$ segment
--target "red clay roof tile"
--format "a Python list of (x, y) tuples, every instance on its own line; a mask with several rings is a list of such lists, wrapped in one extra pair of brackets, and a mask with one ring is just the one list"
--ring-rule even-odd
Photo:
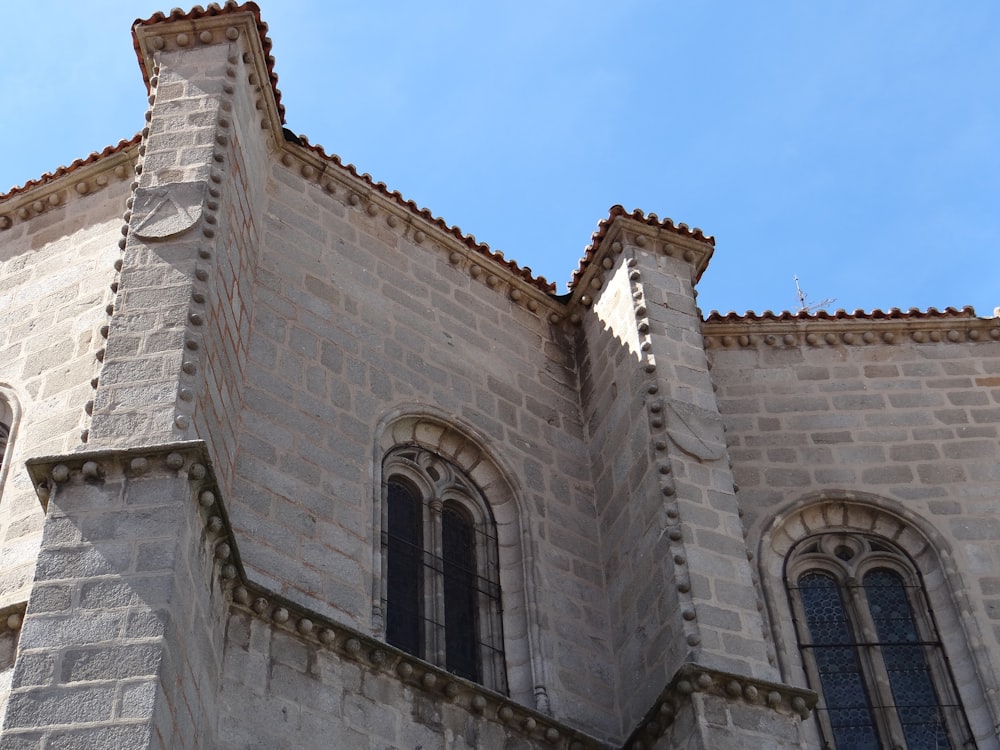
[(45, 173), (41, 177), (31, 180), (20, 186), (13, 187), (6, 193), (0, 193), (0, 202), (67, 175), (86, 165), (94, 163), (102, 159), (121, 152), (130, 147), (138, 145), (141, 140), (141, 134), (137, 134), (129, 140), (121, 140), (115, 145), (106, 147), (100, 152), (92, 152), (89, 156), (73, 161), (69, 166), (61, 166), (54, 171)]
[(615, 219), (622, 216), (628, 217), (651, 226), (671, 231), (679, 235), (703, 241), (714, 247), (715, 243), (714, 237), (705, 235), (700, 228), (691, 229), (684, 223), (675, 223), (668, 218), (662, 220), (654, 213), (646, 214), (638, 208), (630, 212), (620, 205), (615, 205), (610, 209), (608, 217), (600, 222), (597, 229), (592, 236), (591, 244), (585, 249), (585, 254), (580, 260), (578, 269), (574, 271), (569, 286), (571, 290), (575, 287), (594, 258), (602, 241), (607, 234)]

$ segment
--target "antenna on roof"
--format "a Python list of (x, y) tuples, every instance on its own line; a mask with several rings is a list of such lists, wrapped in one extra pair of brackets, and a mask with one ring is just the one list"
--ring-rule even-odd
[(824, 308), (834, 303), (837, 299), (833, 298), (826, 298), (814, 303), (810, 303), (804, 290), (800, 288), (798, 275), (793, 275), (799, 305), (798, 311), (808, 313), (814, 312), (816, 310)]

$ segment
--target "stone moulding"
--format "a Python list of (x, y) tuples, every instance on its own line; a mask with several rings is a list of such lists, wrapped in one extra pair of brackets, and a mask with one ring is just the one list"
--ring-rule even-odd
[(814, 317), (786, 320), (776, 317), (769, 319), (720, 320), (711, 318), (703, 323), (702, 331), (707, 349), (776, 348), (817, 348), (847, 346), (953, 343), (986, 343), (1000, 341), (1000, 319), (976, 317), (973, 313), (955, 312), (910, 313), (890, 318), (876, 313), (847, 315), (835, 318)]
[(513, 303), (524, 307), (534, 314), (541, 315), (546, 311), (562, 319), (563, 305), (554, 297), (548, 283), (525, 275), (527, 269), (511, 268), (498, 251), (491, 250), (485, 245), (473, 245), (474, 239), (457, 237), (455, 231), (444, 228), (442, 220), (435, 220), (394, 191), (390, 192), (382, 183), (373, 183), (365, 179), (366, 175), (357, 175), (352, 166), (340, 164), (339, 157), (326, 155), (320, 147), (302, 146), (284, 141), (280, 161), (283, 166), (294, 171), (307, 181), (317, 185), (334, 200), (339, 200), (348, 210), (363, 211), (374, 220), (382, 221), (407, 241), (417, 245), (435, 245), (444, 253), (449, 264), (462, 269), (473, 279), (504, 295)]
[(191, 15), (174, 20), (158, 17), (136, 23), (133, 28), (134, 44), (146, 84), (149, 88), (157, 53), (213, 44), (230, 44), (242, 39), (247, 51), (243, 59), (251, 68), (250, 83), (264, 90), (271, 89), (271, 93), (260, 97), (261, 107), (261, 128), (272, 132), (276, 142), (281, 142), (283, 116), (279, 109), (278, 98), (271, 84), (272, 77), (264, 47), (265, 43), (252, 2), (241, 6), (227, 5), (224, 13), (221, 8), (216, 15), (210, 6), (208, 14)]
[(694, 663), (688, 663), (679, 668), (652, 708), (639, 723), (624, 746), (630, 750), (643, 750), (654, 747), (656, 740), (664, 734), (680, 712), (696, 693), (718, 697), (729, 701), (767, 708), (787, 716), (798, 716), (801, 720), (809, 717), (818, 700), (817, 694), (811, 690), (730, 673), (701, 666)]
[[(26, 464), (37, 495), (45, 510), (51, 497), (66, 483), (100, 483), (111, 477), (174, 476), (189, 481), (192, 501), (204, 524), (206, 544), (213, 548), (215, 581), (226, 596), (230, 610), (242, 612), (316, 647), (328, 650), (343, 659), (466, 709), (472, 715), (494, 721), (534, 742), (560, 750), (610, 750), (610, 745), (568, 726), (547, 715), (516, 702), (506, 696), (459, 677), (374, 638), (332, 620), (248, 580), (240, 560), (239, 551), (204, 441), (194, 440), (147, 447), (113, 450), (98, 450), (29, 459)], [(0, 617), (7, 613), (7, 628), (12, 621), (19, 627), (24, 605), (0, 611)]]
[(574, 275), (574, 286), (567, 302), (570, 322), (578, 323), (582, 320), (581, 310), (592, 307), (594, 294), (603, 288), (608, 272), (617, 265), (617, 259), (628, 247), (681, 259), (691, 265), (692, 274), (691, 279), (694, 284), (707, 267), (714, 249), (711, 240), (679, 234), (673, 229), (639, 220), (613, 209), (611, 223), (587, 262), (584, 270)]
[(134, 166), (138, 157), (138, 136), (130, 141), (125, 141), (72, 163), (25, 185), (0, 198), (0, 231), (11, 229), (18, 222), (27, 222), (48, 211), (67, 204), (71, 200), (98, 192), (114, 181), (120, 182), (134, 177)]
[(0, 636), (10, 633), (17, 634), (22, 625), (27, 605), (27, 601), (22, 601), (0, 608)]

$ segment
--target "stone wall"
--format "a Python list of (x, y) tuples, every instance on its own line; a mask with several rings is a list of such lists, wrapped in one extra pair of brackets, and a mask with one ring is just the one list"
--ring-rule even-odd
[[(810, 333), (776, 325), (733, 330), (708, 324), (710, 357), (737, 483), (751, 550), (764, 556), (763, 537), (794, 509), (809, 503), (848, 501), (905, 515), (931, 539), (935, 564), (927, 571), (925, 586), (942, 588), (934, 614), (943, 628), (960, 636), (946, 639), (967, 711), (981, 742), (995, 742), (997, 653), (1000, 642), (1000, 546), (1000, 488), (998, 432), (1000, 413), (1000, 346), (993, 337), (997, 322), (972, 318), (952, 321), (930, 319), (884, 324), (877, 344), (857, 325), (844, 326), (837, 334)], [(776, 635), (786, 634), (778, 649), (789, 682), (804, 685), (805, 679), (794, 653), (794, 636), (778, 568), (761, 561)], [(831, 525), (841, 523), (842, 514), (831, 514)]]
[[(373, 520), (378, 496), (378, 426), (396, 414), (446, 415), (459, 429), (477, 437), (481, 448), (500, 461), (518, 499), (524, 560), (537, 608), (532, 611), (531, 645), (536, 684), (520, 699), (533, 704), (532, 689), (559, 715), (573, 717), (597, 731), (615, 733), (605, 672), (603, 576), (593, 562), (598, 559), (593, 501), (581, 427), (572, 339), (547, 320), (557, 308), (530, 286), (512, 280), (445, 234), (420, 229), (407, 214), (343, 172), (326, 172), (312, 182), (301, 179), (310, 155), (295, 149), (273, 168), (254, 306), (255, 313), (232, 513), (250, 578), (359, 630), (371, 632), (378, 538)], [(572, 653), (564, 646), (583, 621), (591, 637), (574, 640)]]
[(75, 179), (28, 197), (11, 199), (0, 213), (0, 396), (8, 402), (14, 414), (9, 454), (0, 474), (3, 496), (0, 517), (0, 610), (27, 600), (43, 521), (43, 512), (23, 466), (26, 458), (83, 448), (88, 404), (94, 397), (91, 381), (97, 374), (105, 344), (101, 327), (107, 323), (106, 306), (111, 302), (120, 231), (131, 170), (130, 153), (124, 151), (97, 164), (81, 168)]

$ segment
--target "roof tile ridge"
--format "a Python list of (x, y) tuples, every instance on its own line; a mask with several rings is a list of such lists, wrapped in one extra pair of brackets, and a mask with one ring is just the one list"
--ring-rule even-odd
[(784, 311), (777, 313), (767, 309), (761, 314), (751, 310), (742, 313), (731, 311), (723, 313), (713, 309), (705, 318), (705, 322), (750, 322), (798, 320), (805, 321), (848, 320), (917, 320), (955, 318), (977, 318), (974, 308), (970, 305), (959, 308), (950, 306), (940, 310), (932, 306), (924, 310), (914, 307), (905, 311), (900, 308), (892, 308), (885, 310), (876, 308), (869, 311), (858, 309), (850, 313), (843, 309), (838, 309), (833, 313), (823, 310), (814, 312), (804, 311)]
[(141, 141), (141, 133), (138, 133), (128, 140), (122, 139), (116, 144), (107, 146), (99, 152), (95, 151), (84, 157), (76, 159), (68, 165), (61, 166), (51, 172), (43, 173), (40, 177), (32, 179), (19, 186), (14, 186), (5, 193), (0, 193), (0, 203), (58, 179), (84, 166), (95, 163), (105, 158), (124, 151), (130, 147), (139, 145)]
[[(253, 14), (266, 60), (267, 70), (273, 92), (276, 108), (282, 123), (285, 123), (285, 109), (281, 101), (281, 94), (278, 88), (278, 77), (274, 69), (273, 43), (268, 34), (269, 28), (267, 23), (262, 19), (260, 7), (251, 0), (241, 3), (231, 0), (226, 0), (225, 4), (211, 3), (205, 8), (199, 5), (186, 12), (179, 8), (172, 9), (168, 15), (159, 10), (146, 19), (138, 18), (133, 21), (132, 28), (179, 21), (193, 21), (204, 18), (243, 12), (249, 12)], [(142, 73), (148, 87), (150, 74), (145, 68), (145, 63), (138, 44), (138, 40), (134, 38), (133, 43)]]
[(465, 233), (457, 226), (450, 224), (440, 217), (435, 216), (428, 208), (420, 207), (412, 199), (407, 199), (397, 190), (390, 190), (384, 182), (375, 180), (368, 172), (361, 173), (354, 164), (344, 162), (339, 155), (327, 153), (322, 145), (310, 143), (306, 137), (296, 134), (300, 146), (314, 153), (321, 158), (364, 182), (370, 187), (396, 202), (399, 206), (417, 215), (436, 226), (444, 232), (453, 236), (469, 248), (499, 264), (515, 275), (535, 286), (547, 294), (555, 294), (556, 283), (548, 281), (545, 277), (533, 275), (530, 267), (519, 265), (516, 261), (507, 259), (502, 250), (494, 250), (487, 244), (476, 239), (474, 235)]
[(647, 214), (642, 210), (637, 208), (629, 211), (620, 204), (616, 204), (609, 209), (608, 216), (600, 221), (597, 228), (591, 237), (591, 243), (584, 249), (584, 254), (580, 259), (577, 269), (573, 271), (568, 287), (573, 290), (594, 258), (602, 241), (607, 234), (615, 220), (620, 217), (627, 217), (653, 227), (670, 231), (682, 236), (708, 243), (714, 248), (716, 239), (710, 235), (706, 235), (699, 227), (691, 228), (684, 222), (675, 222), (669, 218), (660, 219), (656, 213), (651, 212)]

